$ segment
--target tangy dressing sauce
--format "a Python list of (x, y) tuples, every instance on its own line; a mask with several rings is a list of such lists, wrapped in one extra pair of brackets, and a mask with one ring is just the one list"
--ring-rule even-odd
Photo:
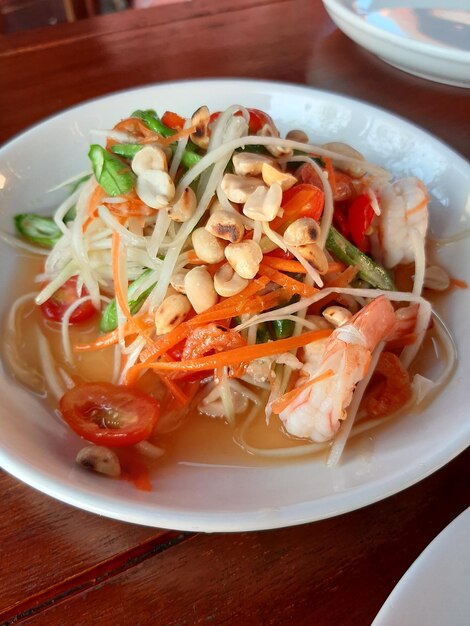
[[(176, 430), (163, 434), (158, 433), (151, 441), (165, 450), (165, 454), (155, 462), (156, 467), (178, 463), (203, 465), (256, 466), (296, 462), (295, 458), (272, 458), (253, 455), (242, 449), (235, 441), (236, 428), (243, 422), (244, 417), (239, 417), (235, 426), (228, 425), (223, 419), (216, 419), (202, 415), (193, 409), (185, 416)], [(45, 320), (39, 308), (31, 300), (23, 305), (17, 314), (18, 351), (27, 371), (36, 370), (40, 372), (39, 356), (33, 347), (37, 345), (37, 328), (46, 336), (57, 364), (65, 369), (74, 378), (99, 381), (112, 380), (113, 364), (113, 348), (87, 353), (75, 354), (75, 371), (66, 364), (63, 355), (60, 330), (58, 325)], [(261, 448), (283, 448), (302, 445), (307, 442), (289, 436), (284, 430), (278, 417), (274, 414), (267, 425), (264, 413), (264, 408), (260, 408), (259, 416), (247, 430), (245, 437), (250, 446)], [(15, 281), (9, 296), (12, 302), (21, 295), (33, 291), (39, 291), (34, 279), (41, 270), (41, 261), (26, 255), (22, 255), (18, 274), (23, 278)], [(439, 373), (442, 349), (431, 332), (413, 366), (413, 372), (418, 371), (424, 375), (432, 372), (433, 376)], [(83, 343), (96, 337), (99, 318), (97, 314), (90, 322), (70, 327), (71, 343)], [(348, 442), (359, 456), (363, 456), (366, 445), (368, 458), (372, 456), (374, 429)], [(52, 411), (57, 407), (55, 399), (47, 394), (44, 386), (32, 389), (46, 400)], [(23, 378), (22, 383), (30, 387), (31, 377)], [(164, 417), (160, 422), (164, 428)], [(405, 419), (405, 415), (396, 419)], [(306, 457), (297, 457), (300, 461)]]

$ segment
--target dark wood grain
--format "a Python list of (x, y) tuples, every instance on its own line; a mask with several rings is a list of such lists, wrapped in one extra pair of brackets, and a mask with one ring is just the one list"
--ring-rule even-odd
[(290, 624), (309, 626), (313, 624), (368, 626), (397, 581), (428, 543), (469, 504), (467, 477), (470, 452), (448, 465), (444, 470), (400, 494), (373, 506), (332, 519), (291, 529), (230, 535), (199, 535), (89, 590), (55, 605), (39, 616), (26, 620), (26, 624), (65, 625), (68, 615), (77, 616), (74, 625), (109, 624), (120, 626), (154, 624), (169, 626), (216, 624), (279, 626)]
[(60, 591), (64, 580), (71, 580), (87, 571), (90, 578), (100, 574), (103, 566), (116, 568), (128, 559), (129, 552), (137, 546), (144, 546), (140, 553), (168, 540), (168, 533), (149, 528), (126, 524), (93, 515), (62, 504), (20, 483), (5, 473), (0, 472), (0, 491), (2, 495), (0, 521), (1, 556), (0, 561), (0, 622), (8, 616), (21, 612), (26, 598), (30, 607), (41, 602), (45, 597), (56, 596)]
[[(368, 625), (400, 576), (432, 538), (470, 503), (466, 480), (469, 460), (468, 451), (425, 481), (385, 501), (344, 516), (297, 528), (261, 533), (191, 537), (118, 523), (70, 508), (36, 492), (1, 473), (0, 477), (0, 623), (67, 624), (153, 625), (228, 624)], [(0, 37), (0, 141), (4, 141), (34, 122), (84, 100), (122, 89), (159, 81), (210, 76), (236, 76), (281, 80), (310, 85), (365, 100), (390, 110), (424, 127), (469, 157), (470, 91), (421, 80), (390, 67), (354, 44), (334, 27), (318, 0), (195, 0), (146, 10), (99, 17), (51, 28)]]
[[(0, 141), (8, 138), (29, 124), (80, 101), (124, 88), (155, 82), (193, 77), (220, 76), (246, 76), (305, 83), (369, 101), (399, 114), (433, 132), (465, 155), (470, 156), (468, 133), (470, 98), (468, 90), (446, 86), (416, 78), (391, 67), (360, 48), (337, 30), (326, 16), (320, 3), (303, 0), (243, 0), (239, 2), (195, 0), (188, 3), (101, 17), (56, 27), (60, 34), (51, 38), (51, 30), (41, 30), (32, 34), (19, 33), (0, 42), (0, 65), (4, 87), (0, 94)], [(34, 106), (24, 107), (25, 100), (34, 101)]]

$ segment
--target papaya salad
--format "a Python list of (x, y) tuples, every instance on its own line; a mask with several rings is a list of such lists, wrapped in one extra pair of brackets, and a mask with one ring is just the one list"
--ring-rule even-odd
[[(60, 419), (85, 441), (76, 461), (85, 467), (112, 477), (121, 475), (125, 457), (132, 450), (143, 460), (165, 455), (164, 434), (182, 428), (197, 414), (228, 423), (227, 434), (248, 454), (271, 458), (291, 458), (326, 451), (327, 465), (336, 466), (349, 439), (421, 403), (446, 383), (456, 362), (451, 335), (426, 298), (430, 293), (464, 285), (427, 260), (428, 191), (415, 176), (394, 180), (388, 170), (367, 161), (357, 149), (339, 140), (316, 146), (303, 130), (291, 129), (283, 139), (273, 119), (262, 111), (233, 105), (221, 113), (202, 106), (188, 119), (168, 110), (160, 117), (154, 110), (138, 110), (109, 130), (93, 131), (100, 139), (89, 148), (90, 171), (64, 183), (71, 192), (50, 218), (30, 212), (16, 215), (14, 244), (38, 255), (35, 289), (15, 300), (7, 319), (6, 354), (14, 376), (54, 402)], [(444, 366), (435, 380), (416, 370), (417, 356), (430, 334), (439, 345)], [(276, 447), (254, 445), (250, 438), (250, 427), (275, 421), (285, 441)]]

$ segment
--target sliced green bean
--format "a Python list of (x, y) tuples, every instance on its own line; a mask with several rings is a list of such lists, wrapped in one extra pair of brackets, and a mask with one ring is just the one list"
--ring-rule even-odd
[(260, 323), (257, 328), (256, 339), (256, 343), (259, 344), (263, 343), (267, 343), (271, 338), (268, 327), (266, 323)]
[(143, 147), (142, 145), (138, 144), (116, 144), (111, 147), (111, 151), (121, 157), (128, 159), (132, 159)]
[(151, 130), (165, 137), (168, 137), (176, 133), (176, 131), (164, 125), (154, 110), (137, 110), (132, 113), (131, 117), (137, 118), (142, 120), (147, 127)]
[(295, 322), (291, 320), (281, 319), (277, 320), (271, 321), (274, 333), (276, 339), (284, 339), (292, 336), (294, 331), (295, 326)]
[(136, 177), (128, 165), (116, 155), (106, 150), (101, 146), (97, 144), (93, 144), (90, 148), (88, 155), (90, 159), (95, 177), (99, 185), (103, 188), (105, 192), (111, 196), (116, 196), (121, 194), (125, 194), (132, 190), (135, 183)]
[(42, 216), (32, 213), (26, 213), (24, 214), (18, 214), (14, 216), (14, 224), (19, 234), (24, 238), (44, 248), (52, 248), (62, 235), (61, 231), (52, 218)]
[[(153, 289), (155, 284), (152, 285), (136, 298), (134, 300), (132, 297), (135, 292), (152, 270), (147, 269), (135, 280), (130, 285), (128, 289), (128, 305), (132, 316), (138, 312)], [(116, 300), (112, 299), (107, 305), (101, 314), (100, 325), (100, 330), (103, 332), (112, 332), (117, 326), (117, 307)]]
[(355, 265), (358, 269), (358, 277), (364, 280), (374, 287), (383, 290), (394, 290), (394, 283), (389, 273), (383, 268), (346, 239), (332, 226), (329, 231), (326, 243), (326, 247), (331, 254), (341, 261), (349, 265)]

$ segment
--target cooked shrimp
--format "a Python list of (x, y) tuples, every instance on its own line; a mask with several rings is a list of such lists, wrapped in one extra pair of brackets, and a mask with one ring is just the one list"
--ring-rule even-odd
[(415, 329), (419, 309), (419, 305), (417, 303), (413, 303), (405, 307), (398, 309), (395, 314), (396, 318), (396, 323), (389, 336), (386, 337), (387, 341), (391, 341), (399, 339), (408, 334), (412, 333)]
[[(293, 435), (310, 439), (317, 442), (324, 442), (332, 439), (346, 416), (346, 409), (350, 403), (356, 384), (367, 374), (372, 352), (379, 342), (391, 332), (395, 325), (395, 315), (392, 305), (384, 296), (380, 296), (367, 305), (346, 324), (336, 329), (327, 340), (322, 358), (318, 367), (313, 371), (308, 362), (304, 365), (304, 372), (310, 380), (329, 370), (334, 371), (332, 375), (306, 388), (279, 414), (287, 431)], [(305, 385), (305, 377), (299, 379), (297, 386)]]
[(414, 248), (412, 238), (412, 231), (416, 232), (423, 244), (428, 225), (428, 195), (424, 184), (417, 178), (412, 177), (399, 180), (394, 183), (387, 183), (376, 189), (380, 201), (381, 215), (376, 218), (377, 237), (372, 237), (373, 251), (373, 257), (382, 258), (385, 267), (391, 268), (401, 263), (412, 263), (415, 259)]

